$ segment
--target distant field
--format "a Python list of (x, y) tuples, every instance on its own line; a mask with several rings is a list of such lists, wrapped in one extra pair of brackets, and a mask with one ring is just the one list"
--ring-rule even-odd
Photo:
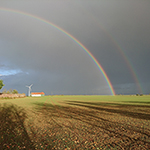
[(44, 102), (51, 103), (52, 98), (56, 103), (56, 101), (63, 102), (67, 103), (67, 101), (79, 101), (94, 102), (98, 102), (111, 103), (109, 102), (121, 104), (145, 105), (150, 105), (150, 95), (140, 96), (122, 96), (99, 96), (95, 95), (85, 96), (79, 95), (75, 96), (67, 96), (63, 95), (65, 96), (53, 96), (35, 97), (18, 98), (14, 99), (0, 99), (0, 102), (3, 103), (11, 103), (18, 104), (22, 106), (32, 106), (33, 104), (33, 102)]
[(146, 96), (60, 96), (30, 97), (23, 98), (17, 99), (0, 99), (0, 149), (71, 149), (137, 149), (150, 149), (150, 96), (148, 95)]

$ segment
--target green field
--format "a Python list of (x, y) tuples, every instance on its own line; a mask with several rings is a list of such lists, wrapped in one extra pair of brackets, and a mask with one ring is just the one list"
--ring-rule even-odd
[(56, 96), (34, 97), (29, 97), (17, 99), (0, 99), (0, 149), (150, 149), (150, 96), (123, 96)]

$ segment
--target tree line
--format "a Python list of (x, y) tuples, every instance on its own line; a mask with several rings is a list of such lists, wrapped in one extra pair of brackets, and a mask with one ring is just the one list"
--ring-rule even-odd
[(15, 89), (11, 90), (13, 89), (7, 90), (5, 89), (1, 92), (4, 94), (18, 94), (18, 91)]
[[(13, 89), (8, 90), (4, 89), (2, 93), (5, 94), (18, 94), (18, 91), (15, 89), (11, 90)], [(6, 86), (3, 84), (3, 80), (0, 80), (0, 90), (4, 87), (2, 86)]]

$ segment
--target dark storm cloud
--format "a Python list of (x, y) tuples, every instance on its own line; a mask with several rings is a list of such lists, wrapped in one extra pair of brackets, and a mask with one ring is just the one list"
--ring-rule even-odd
[[(28, 2), (24, 1), (17, 1), (13, 2), (9, 1), (2, 1), (1, 6), (26, 12), (48, 20), (64, 29), (75, 37), (89, 49), (91, 53), (95, 56), (106, 72), (115, 89), (116, 93), (122, 93), (126, 94), (139, 92), (132, 73), (127, 65), (127, 60), (131, 64), (138, 78), (143, 90), (143, 92), (148, 93), (150, 80), (149, 75), (150, 71), (149, 68), (150, 58), (149, 60), (150, 53), (149, 49), (150, 45), (150, 36), (149, 1), (122, 1), (114, 0), (110, 2), (102, 1), (54, 1), (32, 1)], [(0, 53), (0, 71), (18, 70), (18, 74), (5, 76), (3, 78), (7, 84), (7, 88), (14, 87), (19, 88), (21, 93), (27, 88), (23, 87), (28, 84), (33, 83), (33, 90), (38, 91), (42, 89), (49, 95), (52, 91), (56, 93), (75, 94), (110, 94), (109, 88), (104, 78), (94, 63), (84, 51), (72, 40), (64, 34), (49, 25), (35, 19), (22, 15), (8, 12), (0, 11)], [(126, 56), (126, 61), (122, 56), (120, 51), (116, 45), (117, 43)]]

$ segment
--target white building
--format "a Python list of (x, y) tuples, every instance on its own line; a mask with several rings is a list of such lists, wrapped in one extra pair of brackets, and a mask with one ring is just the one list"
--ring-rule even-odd
[(32, 92), (31, 95), (32, 97), (36, 97), (45, 96), (45, 93), (43, 92)]

